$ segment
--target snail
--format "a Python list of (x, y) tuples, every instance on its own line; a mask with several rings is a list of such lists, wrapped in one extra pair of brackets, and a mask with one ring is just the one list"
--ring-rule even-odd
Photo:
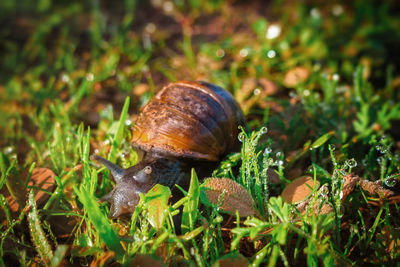
[(157, 183), (171, 187), (176, 184), (183, 185), (189, 185), (190, 169), (199, 163), (200, 171), (207, 168), (207, 162), (217, 162), (225, 155), (239, 149), (240, 145), (237, 137), (240, 125), (244, 125), (244, 116), (239, 106), (231, 94), (220, 87), (203, 81), (179, 81), (163, 87), (148, 104), (143, 107), (134, 125), (132, 132), (132, 141), (133, 147), (144, 152), (144, 157), (137, 165), (124, 169), (97, 155), (93, 155), (92, 159), (99, 161), (109, 169), (116, 183), (115, 188), (99, 200), (110, 202), (110, 217), (115, 218), (125, 214), (133, 213), (140, 199), (139, 193), (145, 193)]

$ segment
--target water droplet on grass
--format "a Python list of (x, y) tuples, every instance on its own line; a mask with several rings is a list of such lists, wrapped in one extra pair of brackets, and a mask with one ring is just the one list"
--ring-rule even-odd
[(223, 49), (221, 48), (220, 48), (216, 50), (216, 56), (220, 58), (224, 57), (225, 53)]
[(246, 57), (248, 55), (249, 51), (247, 48), (242, 48), (239, 53), (241, 57)]
[(388, 151), (387, 147), (383, 146), (385, 145), (379, 144), (376, 146), (376, 148), (380, 153), (384, 154)]
[(260, 95), (261, 91), (259, 88), (256, 88), (253, 92), (253, 94), (257, 96), (258, 95)]
[(260, 131), (262, 134), (266, 134), (268, 132), (268, 128), (266, 127), (262, 127), (260, 130)]
[(280, 35), (281, 31), (281, 27), (280, 26), (275, 24), (271, 24), (268, 28), (267, 30), (266, 37), (268, 39), (272, 39), (276, 38)]
[(345, 163), (349, 168), (355, 168), (357, 166), (357, 162), (353, 157), (352, 159), (348, 159)]
[(238, 138), (239, 141), (242, 142), (243, 142), (245, 138), (245, 134), (243, 133), (239, 133)]
[(276, 55), (276, 51), (274, 50), (269, 50), (267, 53), (267, 57), (270, 58), (274, 58)]

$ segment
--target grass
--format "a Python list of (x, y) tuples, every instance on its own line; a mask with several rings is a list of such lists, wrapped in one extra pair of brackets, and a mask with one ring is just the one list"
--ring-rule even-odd
[[(128, 0), (112, 5), (106, 1), (5, 1), (0, 2), (0, 110), (0, 197), (1, 213), (0, 265), (123, 264), (154, 262), (175, 265), (181, 264), (206, 266), (234, 261), (239, 264), (266, 265), (396, 265), (400, 256), (399, 207), (397, 198), (386, 199), (369, 193), (357, 185), (344, 202), (341, 198), (346, 175), (355, 174), (371, 181), (377, 181), (399, 194), (400, 142), (399, 124), (400, 118), (399, 89), (400, 85), (400, 20), (398, 3), (393, 1), (377, 4), (372, 1), (358, 1), (319, 5), (313, 1), (305, 3), (273, 1), (267, 3), (232, 1), (140, 1)], [(181, 79), (210, 81), (231, 91), (245, 112), (247, 124), (238, 137), (242, 143), (241, 151), (227, 156), (213, 173), (213, 177), (228, 177), (242, 185), (251, 195), (258, 214), (244, 218), (238, 214), (227, 214), (220, 207), (222, 202), (210, 206), (202, 201), (203, 179), (192, 172), (191, 184), (185, 197), (175, 203), (167, 203), (172, 190), (159, 185), (143, 196), (134, 214), (130, 218), (108, 219), (109, 205), (96, 202), (114, 187), (109, 171), (96, 165), (88, 158), (93, 153), (103, 156), (125, 168), (137, 164), (139, 156), (130, 146), (130, 130), (141, 106), (148, 102), (163, 84)], [(283, 200), (279, 195), (290, 181), (302, 175), (309, 175), (321, 182), (305, 212)], [(51, 169), (54, 188), (47, 189), (33, 182), (45, 178), (36, 174), (39, 167)], [(328, 203), (332, 212), (321, 214), (319, 209)], [(37, 200), (38, 191), (45, 196), (44, 201)]]

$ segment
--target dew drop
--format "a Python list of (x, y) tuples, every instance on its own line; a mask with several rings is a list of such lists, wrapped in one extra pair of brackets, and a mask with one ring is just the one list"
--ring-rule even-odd
[(343, 14), (344, 10), (343, 6), (339, 4), (337, 4), (333, 6), (332, 11), (333, 15), (336, 16), (341, 16), (339, 15)]
[(268, 128), (266, 127), (262, 127), (260, 130), (262, 134), (266, 134), (268, 132)]
[(317, 19), (321, 17), (320, 11), (316, 8), (312, 8), (314, 9), (311, 9), (310, 13), (311, 17), (314, 17), (312, 18)]
[(277, 152), (276, 155), (277, 158), (279, 158), (283, 155), (282, 154), (281, 152)]
[(169, 13), (171, 13), (172, 12), (174, 7), (172, 2), (168, 1), (166, 1), (165, 3), (164, 1), (163, 8), (164, 12)]
[(239, 133), (238, 138), (239, 141), (242, 142), (243, 142), (245, 138), (245, 134), (243, 133)]
[(4, 151), (5, 154), (11, 154), (13, 151), (14, 150), (12, 146), (7, 146), (9, 147), (5, 147), (3, 151)]
[(249, 51), (247, 48), (242, 48), (239, 53), (241, 57), (246, 57), (248, 55)]
[(345, 163), (349, 168), (355, 168), (357, 166), (357, 162), (353, 157), (352, 159), (348, 159)]
[(269, 50), (267, 53), (267, 57), (270, 58), (274, 58), (276, 55), (276, 51), (274, 50)]
[(94, 79), (94, 75), (92, 73), (88, 73), (86, 76), (87, 81), (93, 81)]
[(280, 35), (281, 31), (281, 27), (280, 26), (275, 24), (271, 24), (268, 28), (267, 30), (266, 37), (268, 39), (272, 39), (276, 38)]
[(378, 144), (376, 147), (376, 148), (380, 153), (385, 154), (387, 152), (387, 148), (383, 145), (382, 144)]
[(220, 49), (217, 49), (216, 54), (216, 56), (220, 58), (224, 57), (225, 53), (225, 52), (222, 48), (218, 48)]
[(397, 184), (397, 180), (393, 178), (388, 178), (390, 179), (386, 179), (384, 183), (385, 183), (385, 185), (389, 187), (393, 187)]
[(68, 75), (64, 74), (61, 76), (61, 80), (66, 83), (70, 82), (70, 79)]
[(256, 88), (253, 92), (253, 94), (257, 96), (261, 94), (261, 90), (258, 88)]
[(334, 75), (333, 73), (332, 79), (337, 82), (340, 80), (340, 75), (336, 73)]
[(272, 149), (268, 147), (266, 149), (265, 147), (264, 154), (265, 155), (267, 155), (271, 153), (272, 151)]

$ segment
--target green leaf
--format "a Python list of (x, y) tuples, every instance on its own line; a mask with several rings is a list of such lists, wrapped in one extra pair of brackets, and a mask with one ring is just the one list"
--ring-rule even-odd
[(118, 235), (112, 227), (107, 218), (101, 211), (98, 204), (94, 198), (85, 187), (81, 186), (80, 191), (77, 187), (73, 187), (75, 192), (82, 203), (86, 212), (87, 212), (89, 219), (95, 228), (99, 236), (110, 250), (114, 251), (117, 259), (119, 262), (123, 259), (125, 252), (120, 242)]
[(288, 230), (288, 224), (286, 223), (282, 223), (284, 224), (279, 224), (279, 225), (274, 227), (272, 233), (272, 235), (275, 235), (277, 241), (282, 245), (284, 245), (286, 242)]
[(311, 148), (313, 149), (317, 148), (321, 146), (325, 143), (333, 136), (335, 132), (333, 131), (331, 131), (327, 133), (318, 138), (317, 140), (312, 143)]
[(193, 230), (196, 220), (200, 194), (200, 188), (198, 178), (194, 169), (192, 169), (191, 176), (191, 180), (189, 189), (187, 197), (189, 201), (185, 202), (182, 215), (182, 221), (181, 225), (182, 233), (184, 234), (188, 232)]
[(144, 197), (144, 209), (148, 209), (148, 219), (152, 226), (158, 229), (158, 230), (162, 228), (164, 221), (166, 217), (166, 212), (169, 208), (168, 201), (171, 195), (171, 188), (158, 184), (151, 188)]
[(283, 201), (282, 197), (271, 197), (268, 206), (269, 208), (272, 212), (275, 215), (283, 222), (288, 222), (290, 219), (290, 213), (288, 204), (283, 202)]

